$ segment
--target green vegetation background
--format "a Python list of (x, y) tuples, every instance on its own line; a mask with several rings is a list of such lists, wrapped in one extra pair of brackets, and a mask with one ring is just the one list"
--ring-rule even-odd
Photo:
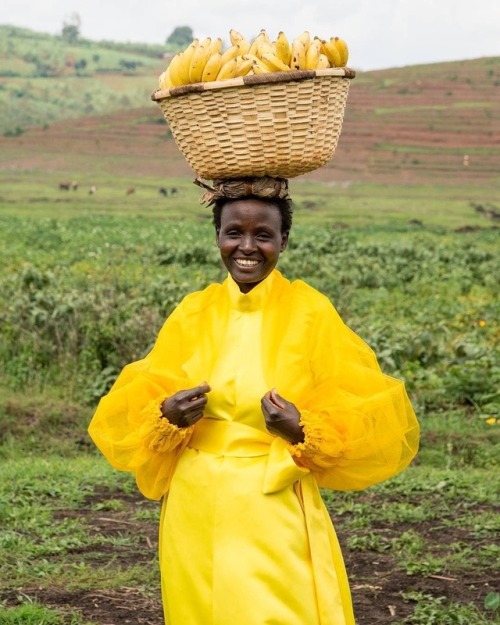
[[(126, 566), (103, 556), (111, 550), (140, 554), (141, 537), (127, 531), (108, 535), (89, 531), (88, 500), (94, 500), (91, 512), (120, 513), (134, 490), (133, 479), (112, 471), (90, 444), (85, 430), (96, 403), (125, 364), (147, 353), (164, 319), (185, 294), (224, 277), (208, 213), (199, 206), (199, 193), (187, 179), (126, 178), (138, 191), (124, 202), (123, 184), (101, 172), (98, 193), (59, 195), (57, 172), (4, 174), (0, 196), (0, 470), (0, 623), (23, 625), (82, 624), (81, 614), (51, 609), (37, 601), (37, 595), (54, 588), (77, 592), (133, 587), (144, 597), (157, 596), (158, 572), (154, 561)], [(400, 186), (360, 183), (343, 188), (302, 181), (295, 186), (296, 216), (290, 244), (278, 267), (289, 279), (302, 278), (329, 296), (346, 322), (374, 348), (386, 373), (404, 378), (422, 425), (422, 447), (415, 464), (401, 476), (365, 493), (323, 493), (328, 507), (349, 533), (348, 553), (388, 555), (407, 582), (399, 592), (409, 611), (396, 622), (412, 625), (483, 625), (498, 621), (499, 596), (494, 586), (469, 584), (450, 598), (418, 590), (430, 578), (498, 579), (498, 469), (500, 402), (498, 229), (470, 206), (479, 189), (463, 185), (459, 192), (439, 185)], [(22, 134), (25, 126), (142, 105), (161, 61), (159, 49), (81, 42), (74, 49), (49, 37), (0, 26), (0, 54), (5, 81), (0, 81), (0, 128), (9, 135)], [(157, 507), (135, 506), (128, 522), (157, 521)], [(179, 191), (167, 204), (157, 195), (160, 183)], [(448, 545), (446, 537), (459, 527), (462, 534)], [(492, 185), (480, 192), (494, 198)]]

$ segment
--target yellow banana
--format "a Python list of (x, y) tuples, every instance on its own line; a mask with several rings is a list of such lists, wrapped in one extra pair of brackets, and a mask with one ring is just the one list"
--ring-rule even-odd
[(220, 69), (216, 79), (217, 81), (224, 80), (232, 78), (236, 76), (236, 71), (238, 66), (238, 62), (234, 56), (226, 62)]
[(236, 57), (237, 65), (235, 76), (244, 76), (248, 74), (252, 70), (254, 65), (254, 61), (250, 58), (244, 55)]
[(307, 51), (311, 41), (309, 31), (305, 31), (300, 35), (299, 34), (298, 39), (302, 41), (305, 47), (306, 51)]
[(221, 52), (222, 48), (222, 38), (218, 38), (211, 41), (209, 48), (207, 52), (208, 54), (208, 58), (209, 58), (214, 54), (217, 52)]
[(310, 44), (306, 52), (305, 59), (305, 63), (306, 69), (313, 70), (311, 69), (316, 69), (321, 51), (320, 50), (320, 46), (319, 42), (315, 38)]
[(292, 69), (297, 70), (305, 69), (305, 63), (306, 51), (304, 42), (297, 37), (292, 41), (292, 48), (291, 61), (290, 65)]
[(253, 69), (255, 74), (269, 73), (271, 71), (267, 64), (263, 62), (261, 58), (260, 58), (255, 55), (249, 53), (243, 56), (247, 57), (245, 58), (249, 58), (253, 61), (254, 65)]
[(281, 59), (282, 62), (290, 66), (291, 58), (291, 47), (289, 42), (286, 36), (283, 31), (280, 31), (276, 40), (276, 56)]
[(341, 67), (341, 57), (339, 52), (332, 40), (333, 38), (329, 40), (322, 40), (322, 51), (327, 57), (332, 67)]
[(239, 48), (239, 54), (242, 55), (246, 54), (250, 48), (250, 43), (242, 34), (232, 28), (229, 33), (232, 45), (237, 45)]
[(228, 61), (234, 58), (240, 54), (240, 49), (238, 45), (234, 45), (229, 48), (223, 53), (222, 52), (221, 66), (225, 65)]
[(270, 45), (271, 43), (267, 34), (263, 28), (258, 35), (253, 40), (248, 51), (248, 54), (252, 54), (258, 56), (258, 50), (261, 43), (263, 42)]
[(170, 68), (167, 68), (161, 75), (159, 79), (159, 86), (160, 90), (167, 89), (168, 89), (174, 86), (170, 77)]
[(199, 44), (193, 54), (191, 62), (189, 75), (191, 83), (197, 83), (201, 81), (204, 69), (207, 62), (210, 48), (212, 41), (210, 37), (207, 37), (204, 41)]
[(181, 61), (181, 54), (179, 53), (172, 58), (168, 68), (170, 78), (173, 86), (179, 86), (183, 84), (181, 77), (179, 73), (179, 68)]
[(215, 53), (211, 55), (206, 64), (201, 78), (202, 82), (208, 82), (215, 81), (219, 72), (221, 67), (221, 63), (222, 55), (218, 50)]
[(261, 35), (263, 40), (268, 44), (271, 45), (271, 40), (266, 30), (262, 28), (259, 34), (260, 35)]
[(272, 44), (271, 44), (265, 40), (266, 39), (261, 38), (257, 49), (256, 56), (262, 58), (263, 53), (267, 53), (271, 52), (272, 54)]
[(266, 65), (259, 59), (260, 63), (254, 62), (253, 69), (253, 73), (257, 75), (270, 73), (271, 71), (267, 65)]
[(318, 59), (317, 68), (318, 69), (325, 69), (330, 68), (330, 63), (327, 56), (325, 54), (321, 53), (320, 54)]
[(280, 59), (277, 55), (272, 52), (269, 47), (269, 50), (262, 53), (261, 57), (263, 62), (269, 67), (271, 71), (290, 71), (291, 68)]
[(338, 37), (333, 38), (333, 42), (339, 53), (341, 58), (341, 62), (340, 66), (342, 67), (346, 66), (348, 59), (349, 54), (347, 45), (345, 41)]
[(199, 44), (199, 39), (195, 39), (185, 50), (180, 53), (181, 57), (178, 69), (179, 76), (183, 84), (188, 84), (190, 81), (190, 70), (192, 58), (195, 51)]

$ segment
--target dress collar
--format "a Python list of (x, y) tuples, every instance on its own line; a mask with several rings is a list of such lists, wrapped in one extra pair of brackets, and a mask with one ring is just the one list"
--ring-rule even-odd
[(237, 284), (229, 273), (226, 282), (229, 298), (231, 308), (244, 312), (253, 312), (257, 310), (262, 309), (269, 296), (276, 278), (277, 271), (273, 269), (273, 272), (265, 279), (253, 288), (249, 293), (245, 294), (241, 292)]

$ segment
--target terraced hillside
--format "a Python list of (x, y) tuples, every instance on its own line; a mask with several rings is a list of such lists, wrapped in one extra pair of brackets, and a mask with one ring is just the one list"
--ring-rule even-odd
[(338, 154), (330, 164), (312, 177), (323, 179), (331, 175), (335, 179), (355, 180), (359, 179), (398, 182), (426, 181), (446, 184), (457, 181), (485, 183), (497, 177), (500, 171), (500, 57), (370, 72), (360, 75), (352, 83)]
[[(334, 159), (326, 166), (306, 176), (307, 179), (347, 186), (356, 182), (371, 182), (400, 184), (423, 183), (453, 186), (463, 184), (485, 187), (497, 184), (500, 170), (500, 56), (459, 62), (452, 62), (360, 73), (352, 82), (341, 139)], [(28, 118), (33, 107), (37, 110), (39, 125), (5, 133), (0, 139), (0, 171), (59, 172), (64, 175), (90, 178), (98, 173), (114, 176), (193, 176), (192, 172), (175, 146), (157, 105), (150, 101), (149, 95), (156, 88), (158, 73), (166, 62), (152, 57), (135, 57), (137, 65), (134, 71), (124, 72), (122, 52), (112, 51), (116, 69), (103, 72), (93, 66), (94, 73), (79, 76), (74, 73), (50, 78), (0, 77), (0, 122), (3, 114), (1, 94), (12, 87), (12, 80), (24, 80), (24, 86), (16, 104)], [(46, 117), (40, 117), (39, 100), (31, 95), (42, 86), (44, 90)], [(70, 104), (78, 90), (79, 106)], [(98, 53), (94, 52), (94, 65), (102, 63)], [(52, 121), (60, 116), (73, 119)], [(98, 115), (101, 110), (110, 111), (105, 115)]]

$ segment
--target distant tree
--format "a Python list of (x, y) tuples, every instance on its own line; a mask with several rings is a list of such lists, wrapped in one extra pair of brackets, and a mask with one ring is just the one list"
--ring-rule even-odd
[(61, 34), (62, 38), (70, 44), (75, 44), (78, 39), (80, 34), (81, 20), (79, 14), (75, 12), (68, 19), (64, 21)]
[(177, 26), (172, 32), (169, 36), (166, 41), (167, 44), (171, 44), (180, 47), (185, 47), (191, 43), (194, 38), (192, 28), (188, 26)]

